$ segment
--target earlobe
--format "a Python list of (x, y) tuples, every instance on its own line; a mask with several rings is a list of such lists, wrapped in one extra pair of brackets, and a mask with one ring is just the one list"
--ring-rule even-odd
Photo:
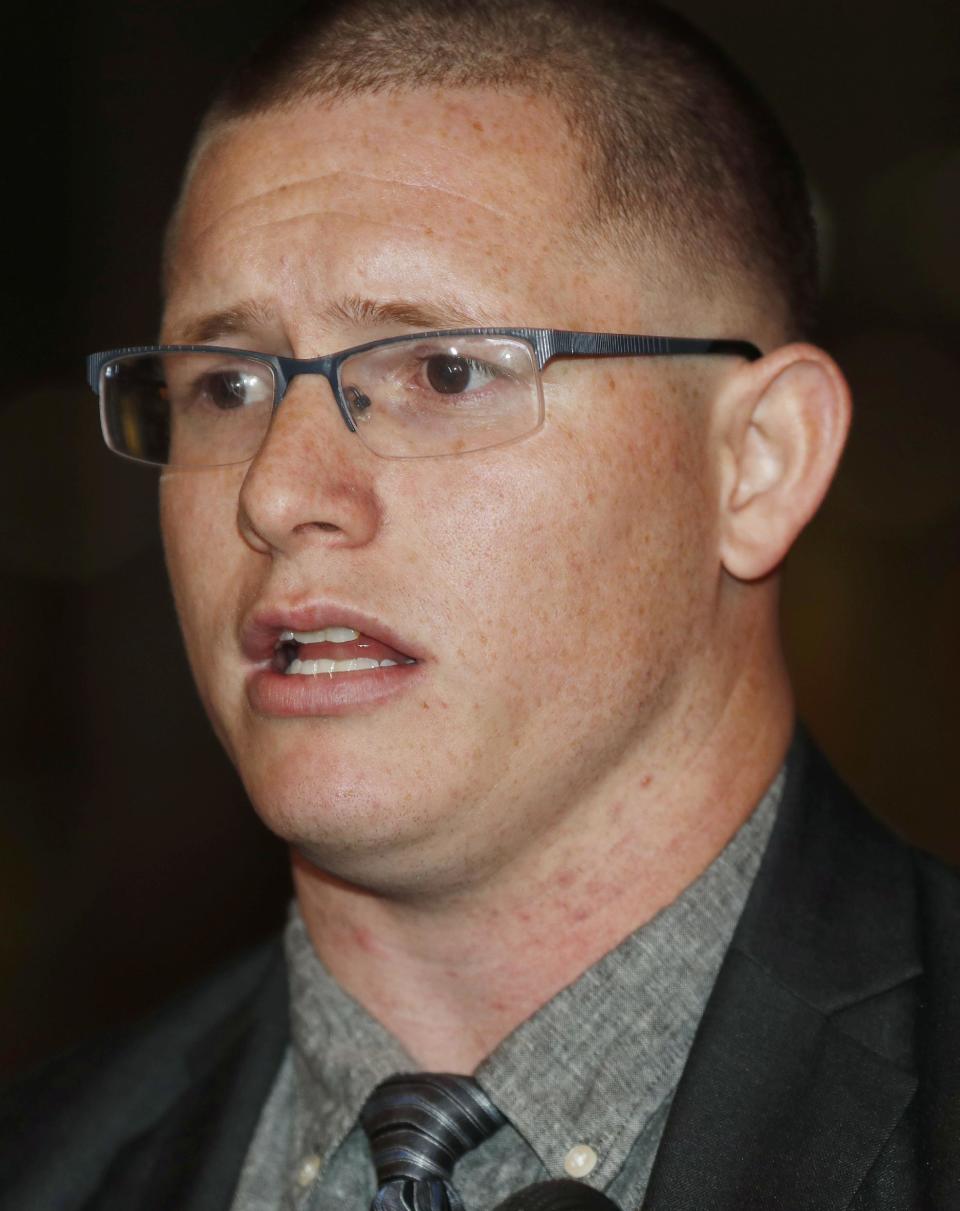
[(721, 478), (720, 556), (727, 573), (746, 582), (762, 578), (776, 568), (821, 503), (835, 474), (848, 432), (851, 412), (849, 389), (836, 363), (823, 351), (813, 345), (793, 344), (776, 350), (751, 366), (731, 385), (729, 396), (721, 401), (720, 445), (724, 455), (724, 473)]

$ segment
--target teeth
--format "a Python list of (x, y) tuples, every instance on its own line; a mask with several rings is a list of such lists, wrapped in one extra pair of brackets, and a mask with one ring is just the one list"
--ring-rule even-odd
[[(336, 643), (344, 643), (351, 642), (359, 638), (359, 632), (351, 628), (343, 627), (327, 627), (324, 633), (327, 642)], [(313, 640), (313, 642), (319, 642), (323, 640)]]
[[(388, 659), (381, 662), (371, 658), (360, 657), (341, 661), (335, 661), (327, 659), (307, 660), (294, 659), (284, 671), (288, 675), (309, 675), (345, 673), (375, 669), (379, 667), (393, 667), (398, 663)], [(411, 664), (416, 663), (412, 659), (405, 662)]]
[(313, 644), (326, 642), (335, 643), (345, 643), (354, 641), (359, 638), (359, 632), (351, 628), (335, 626), (321, 630), (300, 632), (289, 630), (282, 631), (278, 639), (281, 643), (293, 641), (303, 644)]
[[(345, 660), (318, 659), (314, 660), (293, 659), (283, 671), (289, 675), (312, 675), (356, 672), (375, 669), (379, 667), (396, 667), (397, 663), (412, 664), (417, 663), (413, 658), (407, 658), (400, 662), (389, 659), (381, 661), (368, 657), (358, 657)], [(301, 646), (326, 643), (346, 644), (356, 641), (361, 635), (356, 629), (340, 626), (332, 626), (316, 631), (303, 631), (285, 630), (279, 633), (277, 646), (293, 642)]]
[[(287, 672), (295, 671), (305, 675), (315, 675), (319, 673), (331, 673), (335, 671), (335, 666), (336, 662), (328, 659), (318, 659), (316, 660), (298, 660), (293, 662)], [(293, 665), (300, 665), (298, 669), (294, 670)]]

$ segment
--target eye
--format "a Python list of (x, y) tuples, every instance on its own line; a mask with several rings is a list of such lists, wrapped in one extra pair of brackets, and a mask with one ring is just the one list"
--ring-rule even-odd
[(428, 358), (425, 363), (425, 372), (427, 380), (432, 388), (439, 393), (449, 395), (462, 393), (470, 388), (475, 389), (484, 385), (495, 376), (495, 369), (483, 362), (450, 353), (451, 354), (436, 354)]
[(268, 384), (259, 376), (236, 368), (223, 370), (205, 375), (199, 385), (202, 393), (215, 408), (221, 411), (230, 411), (270, 401), (271, 394)]

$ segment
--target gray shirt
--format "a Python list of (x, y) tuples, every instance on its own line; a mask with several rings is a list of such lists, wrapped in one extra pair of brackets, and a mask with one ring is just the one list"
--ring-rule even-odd
[[(698, 1024), (763, 853), (782, 794), (782, 770), (758, 806), (711, 865), (672, 902), (516, 1028), (479, 1066), (474, 1077), (509, 1120), (499, 1131), (458, 1163), (454, 1178), (468, 1211), (485, 1211), (528, 1183), (575, 1174), (628, 1209), (640, 1207), (668, 1111)], [(284, 936), (291, 992), (291, 1043), (259, 1121), (241, 1173), (231, 1211), (366, 1211), (377, 1188), (368, 1145), (356, 1118), (371, 1090), (390, 1074), (418, 1070), (399, 1042), (337, 985), (316, 956), (294, 902)]]

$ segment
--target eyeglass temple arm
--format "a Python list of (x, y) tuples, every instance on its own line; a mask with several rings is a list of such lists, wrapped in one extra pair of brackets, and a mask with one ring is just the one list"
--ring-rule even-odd
[(529, 330), (535, 347), (540, 368), (554, 357), (567, 357), (717, 355), (739, 356), (754, 362), (764, 356), (759, 348), (749, 342), (740, 340), (687, 338), (596, 333), (556, 330)]

